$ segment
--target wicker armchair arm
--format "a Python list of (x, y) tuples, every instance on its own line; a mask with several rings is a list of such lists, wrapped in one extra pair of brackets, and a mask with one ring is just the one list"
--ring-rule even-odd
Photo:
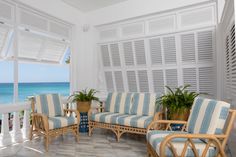
[(172, 130), (171, 125), (172, 124), (182, 124), (183, 126), (181, 131), (184, 131), (186, 127), (187, 123), (187, 121), (183, 121), (171, 120), (157, 120), (152, 122), (151, 122), (147, 128), (147, 132), (148, 131), (152, 129), (159, 130)]
[[(218, 136), (206, 134), (171, 134), (167, 136), (166, 136), (162, 142), (161, 141), (160, 150), (160, 155), (161, 157), (165, 157), (166, 152), (166, 148), (168, 147), (172, 153), (173, 156), (176, 157), (178, 156), (176, 149), (173, 144), (172, 141), (177, 138), (182, 138), (186, 139), (184, 142), (184, 146), (181, 153), (181, 156), (185, 156), (188, 148), (191, 148), (193, 153), (194, 153), (194, 156), (198, 157), (200, 156), (205, 157), (207, 154), (210, 147), (215, 147), (218, 154), (215, 155), (221, 157), (226, 157), (223, 146), (222, 145), (217, 137)], [(193, 139), (198, 139), (205, 140), (206, 142), (206, 144), (203, 150), (203, 151), (202, 155), (199, 155), (195, 145)]]
[(66, 113), (70, 113), (68, 114), (71, 115), (71, 113), (75, 113), (75, 114), (77, 118), (77, 124), (80, 124), (80, 114), (78, 110), (70, 109), (64, 109), (64, 113), (66, 116)]
[(163, 112), (156, 112), (153, 118), (153, 121), (162, 120), (165, 115), (165, 113)]
[(33, 113), (31, 114), (32, 118), (32, 126), (36, 129), (48, 131), (49, 130), (49, 126), (48, 117), (46, 115), (39, 113)]

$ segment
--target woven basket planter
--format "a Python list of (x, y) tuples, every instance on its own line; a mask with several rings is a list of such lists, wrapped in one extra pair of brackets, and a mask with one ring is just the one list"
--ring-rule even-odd
[(90, 101), (86, 102), (84, 102), (78, 101), (77, 104), (77, 110), (80, 112), (88, 112), (91, 106), (91, 102)]

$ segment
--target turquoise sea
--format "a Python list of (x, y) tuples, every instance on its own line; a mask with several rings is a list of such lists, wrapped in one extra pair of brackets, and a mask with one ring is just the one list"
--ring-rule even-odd
[[(23, 101), (27, 99), (28, 95), (29, 96), (40, 94), (53, 93), (60, 93), (61, 95), (68, 96), (69, 94), (69, 83), (67, 82), (62, 82), (52, 83), (54, 82), (48, 83), (48, 82), (46, 83), (19, 83), (19, 101)], [(7, 104), (13, 102), (13, 83), (0, 83), (0, 105), (3, 104)]]

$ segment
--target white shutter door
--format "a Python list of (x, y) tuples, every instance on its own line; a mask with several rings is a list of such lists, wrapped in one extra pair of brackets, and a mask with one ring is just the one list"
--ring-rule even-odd
[(115, 71), (114, 74), (115, 78), (116, 90), (119, 92), (124, 92), (124, 91), (123, 76), (121, 71)]
[(146, 65), (146, 60), (145, 49), (145, 45), (144, 40), (138, 40), (134, 42), (135, 49), (136, 61), (137, 65)]
[(171, 36), (169, 37), (164, 37), (163, 40), (164, 56), (165, 58), (165, 64), (176, 64), (176, 45), (175, 36)]
[(133, 51), (132, 42), (124, 42), (123, 45), (124, 58), (126, 66), (130, 66), (134, 65), (134, 58)]
[(182, 57), (182, 61), (185, 62), (195, 62), (195, 38), (194, 33), (189, 33), (191, 34), (185, 34), (181, 35), (181, 43)]
[(101, 50), (101, 53), (103, 65), (105, 67), (110, 67), (111, 65), (110, 61), (110, 57), (109, 52), (108, 45), (102, 45), (100, 46)]
[(176, 88), (177, 86), (178, 88), (178, 78), (177, 69), (167, 69), (166, 72), (166, 85), (170, 87), (172, 89)]
[(150, 52), (152, 65), (158, 64), (162, 64), (162, 55), (161, 42), (160, 38), (152, 38), (154, 39), (149, 39), (150, 48)]
[(206, 93), (210, 95), (208, 96), (213, 96), (215, 95), (214, 90), (214, 83), (215, 81), (214, 76), (214, 72), (213, 67), (202, 67), (200, 68), (199, 69), (199, 92), (202, 93)]
[(0, 55), (3, 57), (5, 57), (5, 54), (2, 53), (4, 53), (3, 50), (4, 52), (4, 47), (7, 46), (9, 45), (6, 45), (10, 43), (7, 43), (8, 35), (9, 37), (9, 32), (10, 30), (8, 28), (0, 27)]
[(230, 37), (229, 34), (226, 38), (225, 48), (226, 58), (226, 93), (229, 98), (231, 94), (231, 64), (230, 49)]
[(113, 80), (112, 72), (108, 71), (110, 72), (105, 72), (105, 78), (107, 87), (107, 91), (112, 92), (114, 91), (114, 87)]
[(214, 53), (213, 46), (213, 31), (211, 30), (207, 30), (209, 31), (202, 31), (197, 33), (198, 45), (198, 57), (199, 61), (212, 61), (213, 59), (213, 51)]
[(135, 71), (127, 71), (127, 78), (128, 84), (129, 92), (138, 92), (137, 87), (137, 83)]
[(163, 71), (161, 70), (153, 70), (152, 72), (153, 78), (153, 82), (154, 92), (158, 94), (156, 95), (160, 95), (164, 93), (164, 84)]
[(110, 44), (110, 49), (112, 60), (113, 66), (121, 66), (120, 57), (119, 50), (119, 46), (116, 42), (116, 44)]
[(235, 96), (236, 94), (236, 52), (235, 48), (236, 50), (235, 43), (235, 25), (233, 25), (230, 31), (230, 48), (231, 52), (230, 50), (231, 64), (231, 91), (233, 96)]
[(197, 81), (196, 68), (184, 68), (183, 71), (183, 81), (184, 85), (192, 85), (187, 89), (190, 91), (195, 91), (196, 93), (197, 89)]
[(139, 86), (140, 92), (149, 92), (149, 84), (147, 72), (146, 70), (139, 70), (138, 72)]

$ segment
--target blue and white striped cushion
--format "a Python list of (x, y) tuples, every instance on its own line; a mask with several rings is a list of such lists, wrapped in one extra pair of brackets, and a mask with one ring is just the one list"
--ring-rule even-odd
[(35, 98), (36, 103), (35, 105), (36, 111), (37, 113), (41, 113), (46, 115), (50, 117), (58, 116), (62, 116), (63, 115), (63, 111), (62, 107), (63, 107), (60, 97), (60, 95), (56, 94), (44, 94), (42, 95), (37, 95)]
[(210, 134), (221, 134), (225, 124), (226, 120), (227, 119), (230, 107), (230, 104), (226, 103), (226, 102), (203, 98), (197, 97), (199, 98), (195, 98), (189, 118), (188, 123), (188, 128), (187, 128), (189, 133), (193, 133)]
[(144, 93), (135, 93), (133, 97), (133, 102), (130, 112), (130, 114), (137, 115), (149, 116), (153, 116), (156, 111), (156, 106), (155, 104), (157, 95), (156, 94)]
[(68, 117), (50, 117), (48, 118), (49, 124), (49, 129), (55, 129), (65, 127), (72, 125), (77, 124), (77, 118), (73, 117), (75, 116), (72, 116)]
[[(155, 151), (156, 149), (157, 154), (160, 155), (160, 147), (161, 143), (167, 135), (176, 133), (177, 134), (188, 134), (187, 132), (169, 131), (160, 131), (157, 130), (153, 131), (149, 131), (146, 136), (147, 140), (153, 148)], [(172, 143), (178, 155), (179, 155), (180, 157), (184, 147), (184, 142), (187, 140), (183, 138), (177, 138), (172, 141)], [(202, 154), (206, 145), (207, 144), (203, 141), (199, 139), (194, 139), (193, 141), (199, 154), (199, 156), (202, 156)], [(208, 151), (206, 156), (209, 157), (214, 157), (216, 153), (216, 149), (214, 147), (210, 147)], [(189, 147), (188, 147), (186, 152), (185, 157), (194, 157), (194, 154), (191, 148)], [(172, 157), (173, 155), (170, 149), (166, 147), (166, 154), (164, 154), (168, 157)]]
[(145, 116), (129, 115), (121, 115), (117, 117), (117, 124), (125, 126), (129, 126), (139, 128), (147, 128), (150, 123), (152, 122), (153, 116)]
[(132, 93), (109, 93), (107, 97), (106, 103), (105, 106), (105, 112), (110, 112), (119, 113), (123, 114), (121, 113), (129, 114), (129, 113), (131, 106), (132, 97)]
[(117, 122), (117, 117), (123, 115), (123, 114), (108, 112), (104, 112), (102, 113), (96, 113), (91, 115), (91, 120), (94, 121), (99, 122), (112, 124), (116, 124)]

